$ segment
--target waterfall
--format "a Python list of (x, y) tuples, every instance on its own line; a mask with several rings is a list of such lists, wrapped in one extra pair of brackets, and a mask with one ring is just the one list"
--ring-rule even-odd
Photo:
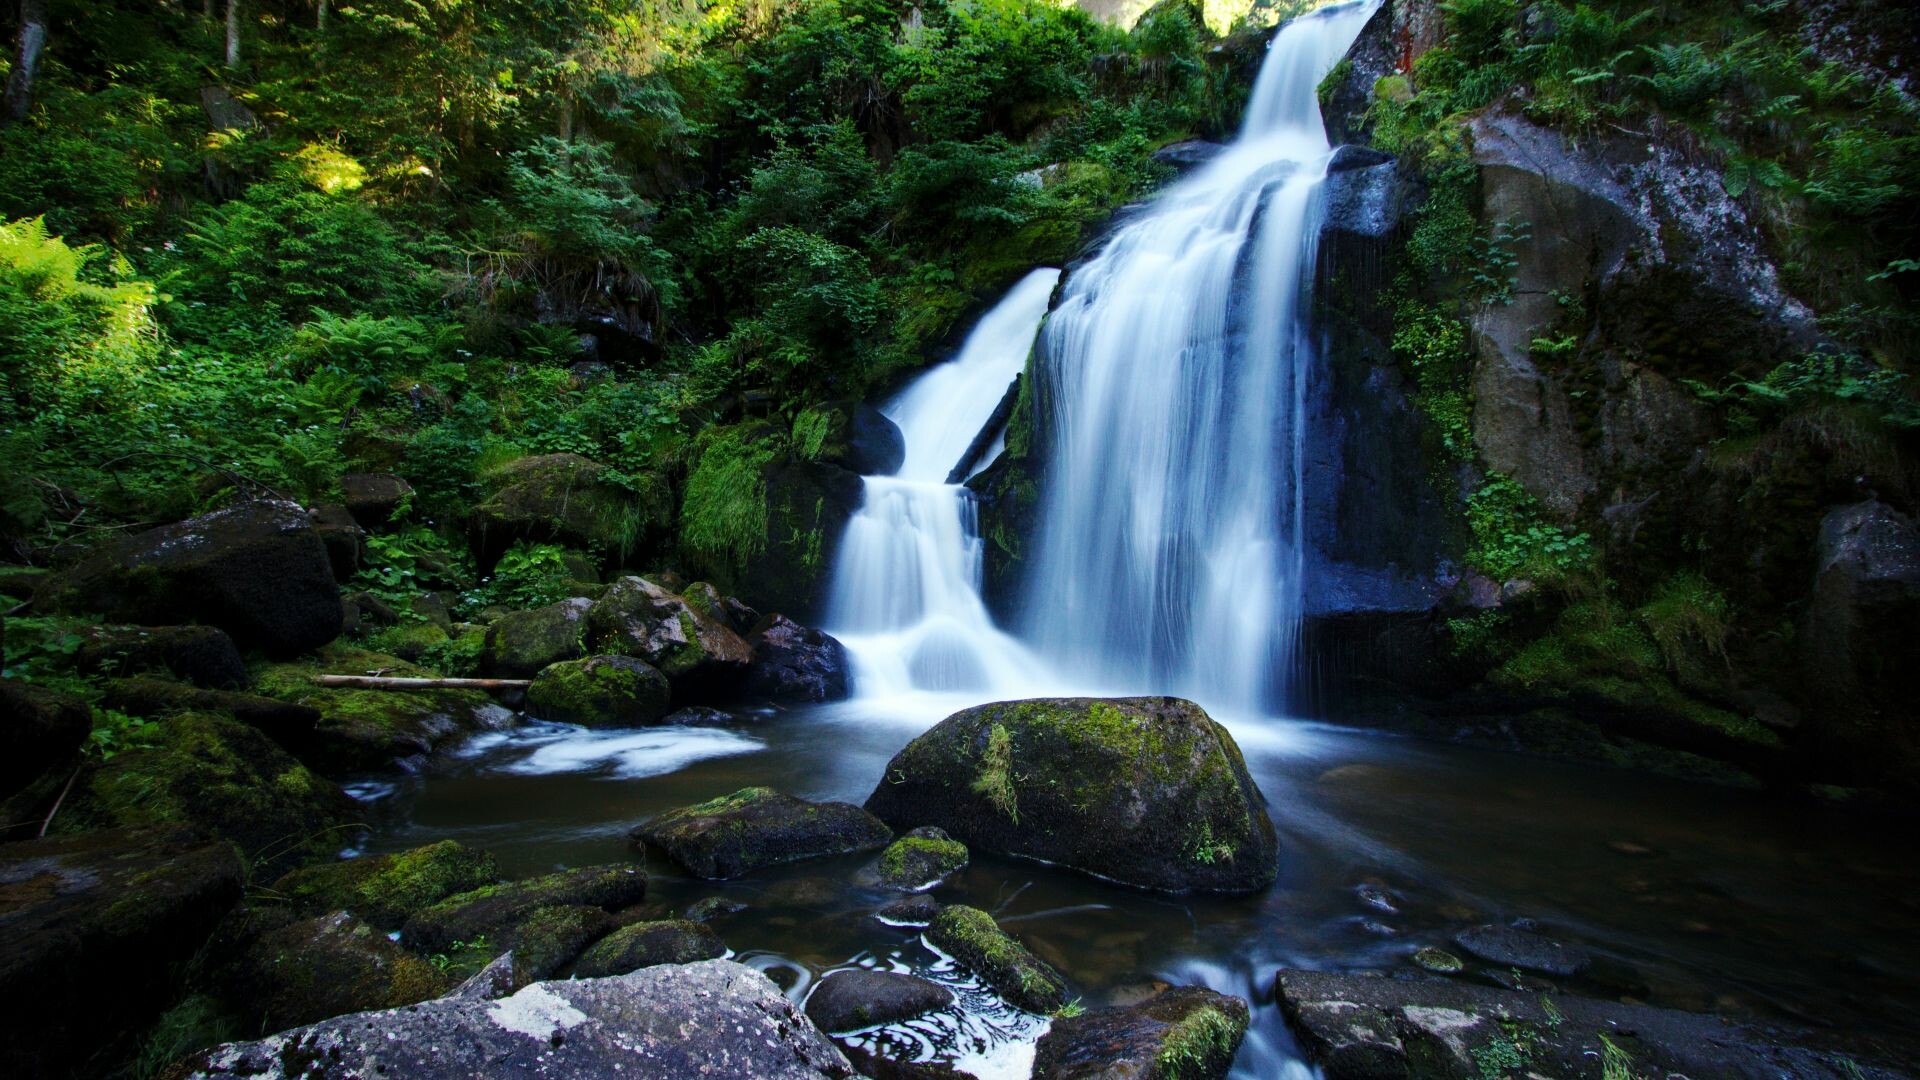
[(980, 594), (984, 553), (971, 491), (948, 480), (1026, 362), (1061, 271), (1049, 268), (1032, 271), (980, 320), (954, 358), (927, 371), (881, 411), (901, 429), (907, 451), (897, 475), (864, 477), (864, 504), (847, 526), (830, 592), (827, 626), (847, 647), (853, 661), (856, 692), (863, 698), (891, 699), (911, 694), (964, 695), (966, 703), (1041, 685), (1041, 668), (1018, 641), (995, 627)]
[(1161, 692), (1193, 697), (1215, 710), (1246, 715), (1271, 712), (1281, 701), (1300, 618), (1304, 556), (1302, 499), (1307, 411), (1316, 349), (1303, 312), (1321, 219), (1319, 189), (1330, 153), (1318, 108), (1316, 86), (1350, 46), (1377, 2), (1333, 6), (1282, 27), (1257, 78), (1241, 134), (1219, 156), (1160, 195), (1149, 212), (1123, 226), (1094, 258), (1073, 273), (1041, 336), (1038, 389), (1051, 435), (1041, 528), (1024, 603), (1023, 637), (1056, 669), (1094, 678), (1109, 692)]

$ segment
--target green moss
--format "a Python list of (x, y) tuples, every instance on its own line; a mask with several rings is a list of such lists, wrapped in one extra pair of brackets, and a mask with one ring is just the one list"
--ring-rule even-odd
[(334, 642), (310, 657), (291, 662), (257, 665), (252, 671), (255, 693), (314, 708), (322, 714), (315, 732), (322, 744), (309, 759), (330, 770), (388, 767), (395, 758), (416, 754), (445, 734), (447, 717), (463, 725), (491, 701), (482, 691), (431, 689), (404, 693), (319, 686), (312, 681), (317, 674), (361, 674), (373, 672), (402, 677), (431, 677), (441, 672), (408, 663), (399, 658)]
[(968, 864), (969, 852), (966, 846), (958, 841), (927, 836), (908, 835), (898, 838), (883, 851), (878, 864), (881, 878), (885, 883), (903, 888), (916, 888), (949, 875)]
[(1217, 1008), (1206, 1006), (1192, 1011), (1180, 1019), (1162, 1039), (1155, 1061), (1157, 1074), (1165, 1080), (1184, 1080), (1220, 1075), (1230, 1063), (1239, 1040), (1244, 1034), (1244, 1025)]
[(689, 475), (680, 514), (679, 535), (682, 547), (704, 566), (730, 576), (743, 570), (747, 560), (765, 549), (767, 537), (766, 485), (762, 470), (779, 455), (779, 442), (762, 423), (710, 428), (696, 442), (697, 461)]
[(543, 719), (594, 726), (631, 726), (649, 723), (668, 713), (670, 694), (667, 678), (651, 666), (629, 657), (598, 656), (554, 664), (540, 670), (528, 691), (528, 709)]
[(276, 882), (268, 894), (302, 910), (315, 913), (345, 909), (377, 928), (394, 929), (410, 915), (448, 897), (497, 882), (499, 874), (493, 855), (448, 840), (399, 853), (348, 860), (300, 869)]
[(1010, 1003), (1027, 1010), (1047, 1015), (1067, 1004), (1066, 987), (1060, 975), (999, 928), (990, 914), (965, 905), (948, 905), (935, 916), (927, 931), (929, 940), (970, 968)]
[(408, 622), (386, 628), (368, 637), (365, 642), (368, 648), (410, 661), (419, 660), (431, 649), (446, 643), (451, 639), (446, 631), (432, 622)]
[(990, 730), (987, 747), (981, 756), (977, 775), (972, 784), (972, 790), (983, 795), (1001, 813), (1015, 823), (1019, 820), (1017, 799), (1012, 772), (1013, 764), (1011, 738), (1005, 726), (995, 723)]

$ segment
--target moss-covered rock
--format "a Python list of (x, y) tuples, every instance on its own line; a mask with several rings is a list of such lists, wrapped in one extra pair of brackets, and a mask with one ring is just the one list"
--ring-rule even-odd
[(903, 891), (921, 892), (932, 888), (967, 865), (969, 860), (968, 848), (937, 828), (924, 827), (913, 830), (897, 839), (884, 850), (876, 864), (877, 875), (882, 885)]
[(93, 612), (127, 624), (164, 625), (194, 622), (221, 627), (244, 647), (286, 657), (325, 644), (341, 633), (342, 605), (327, 550), (303, 508), (290, 502), (255, 501), (103, 543), (69, 571), (46, 582), (34, 597), (38, 609)]
[(315, 774), (258, 731), (217, 714), (183, 713), (161, 720), (155, 746), (124, 750), (90, 771), (74, 787), (55, 822), (56, 828), (186, 825), (233, 842), (257, 870), (273, 877), (309, 860), (335, 852), (350, 841), (362, 822), (359, 808), (338, 785)]
[(314, 756), (322, 744), (315, 731), (322, 715), (310, 706), (257, 694), (222, 690), (208, 690), (160, 678), (138, 677), (107, 680), (100, 703), (103, 707), (132, 716), (156, 719), (182, 712), (221, 713), (262, 732), (293, 755), (304, 760)]
[(1056, 1018), (1037, 1046), (1033, 1075), (1042, 1080), (1091, 1080), (1096, 1077), (1137, 1077), (1141, 1080), (1220, 1080), (1226, 1076), (1249, 1024), (1250, 1012), (1247, 1001), (1199, 987), (1176, 987), (1134, 1006), (1093, 1010), (1077, 1016)]
[(450, 897), (414, 914), (402, 927), (402, 943), (417, 950), (435, 952), (483, 938), (496, 941), (536, 909), (557, 906), (589, 906), (611, 911), (637, 903), (645, 897), (647, 875), (637, 866), (616, 864), (574, 869), (525, 880), (487, 886)]
[(662, 814), (631, 831), (634, 838), (659, 848), (697, 876), (711, 880), (739, 877), (762, 867), (814, 857), (867, 851), (885, 846), (892, 832), (876, 817), (845, 802), (811, 803), (765, 787), (755, 787)]
[(562, 453), (521, 458), (501, 466), (485, 478), (492, 492), (473, 512), (473, 547), (481, 569), (486, 572), (516, 541), (558, 542), (602, 552), (616, 561), (627, 561), (655, 548), (671, 529), (674, 507), (671, 487), (661, 475), (643, 471), (618, 484), (606, 478), (607, 468), (578, 455)]
[(561, 971), (591, 945), (616, 928), (615, 917), (599, 907), (583, 904), (562, 904), (536, 908), (515, 922), (500, 935), (496, 945), (500, 952), (512, 952), (514, 959), (514, 982), (519, 983), (551, 977)]
[(576, 967), (576, 975), (585, 978), (619, 975), (653, 965), (690, 963), (722, 957), (727, 948), (714, 931), (700, 923), (687, 920), (673, 919), (635, 923), (616, 930), (598, 942), (581, 957)]
[(700, 696), (736, 693), (753, 660), (752, 650), (724, 621), (646, 578), (630, 576), (615, 581), (592, 605), (587, 617), (592, 644), (598, 652), (629, 656), (645, 661), (665, 675), (679, 694)]
[(451, 981), (426, 960), (407, 951), (364, 922), (341, 911), (270, 930), (255, 940), (238, 962), (238, 989), (269, 1031), (339, 1015), (372, 1009), (398, 1007), (437, 997), (451, 988)]
[(316, 709), (321, 717), (314, 730), (317, 747), (307, 761), (330, 772), (390, 768), (394, 762), (427, 754), (456, 735), (498, 725), (512, 717), (481, 691), (436, 689), (399, 692), (316, 686), (312, 677), (318, 674), (362, 674), (377, 671), (385, 675), (419, 677), (439, 674), (387, 655), (335, 644), (299, 661), (257, 666), (253, 673), (257, 693)]
[(247, 669), (231, 636), (214, 626), (99, 626), (80, 629), (81, 644), (72, 657), (75, 668), (86, 673), (111, 676), (123, 676), (150, 672), (163, 673), (208, 689), (241, 689), (247, 684)]
[(115, 1042), (117, 1034), (149, 1021), (177, 992), (178, 971), (194, 956), (240, 896), (244, 871), (232, 845), (177, 828), (139, 831), (107, 830), (0, 845), (0, 996), (6, 1002), (5, 1039), (0, 1039), (0, 1075), (19, 1077), (65, 1076)]
[(506, 677), (530, 677), (551, 664), (584, 656), (587, 615), (591, 602), (584, 598), (571, 598), (557, 603), (529, 610), (507, 613), (492, 621), (487, 628), (481, 660), (483, 669), (494, 675)]
[(1277, 842), (1264, 802), (1232, 737), (1192, 702), (1171, 698), (1045, 699), (988, 704), (956, 713), (911, 742), (889, 764), (866, 807), (893, 825), (937, 825), (971, 848), (1043, 860), (1141, 887), (1163, 890), (1241, 892), (1265, 888), (1277, 876)]
[(267, 894), (306, 914), (343, 910), (382, 930), (397, 929), (413, 914), (444, 899), (498, 882), (499, 874), (492, 854), (473, 850), (449, 839), (407, 851), (321, 864), (296, 870), (275, 882)]
[(582, 660), (561, 662), (543, 669), (533, 681), (527, 695), (527, 711), (540, 719), (598, 727), (630, 727), (651, 724), (668, 714), (670, 690), (667, 678), (645, 661), (623, 656), (596, 656)]
[(1050, 1015), (1068, 1004), (1065, 979), (1000, 928), (990, 914), (966, 905), (952, 905), (942, 908), (933, 918), (925, 934), (928, 941), (976, 973), (1006, 1001), (1027, 1011)]
[(410, 662), (418, 662), (431, 650), (450, 641), (448, 630), (431, 621), (406, 621), (384, 629), (369, 637), (366, 643), (369, 647)]
[(763, 611), (780, 611), (806, 622), (823, 618), (832, 571), (846, 524), (859, 509), (864, 490), (858, 473), (829, 464), (778, 458), (761, 468), (761, 484), (765, 500), (764, 544), (744, 558), (740, 571), (730, 579), (734, 592)]
[(43, 687), (10, 679), (0, 681), (0, 796), (8, 796), (26, 787), (42, 775), (56, 769), (71, 770), (73, 760), (92, 730), (92, 714), (83, 700)]

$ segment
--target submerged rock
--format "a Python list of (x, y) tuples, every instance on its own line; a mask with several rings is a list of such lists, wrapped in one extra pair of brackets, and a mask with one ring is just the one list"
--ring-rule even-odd
[(505, 614), (491, 622), (486, 631), (481, 661), (484, 670), (502, 677), (530, 677), (552, 664), (579, 658), (586, 654), (586, 620), (591, 601), (576, 597), (538, 608)]
[(842, 1033), (904, 1020), (947, 1007), (955, 1001), (951, 991), (927, 979), (900, 973), (858, 968), (833, 972), (824, 977), (811, 992), (805, 1003), (806, 1014), (825, 1032)]
[(1437, 947), (1426, 946), (1413, 953), (1410, 959), (1413, 964), (1427, 971), (1437, 974), (1453, 974), (1462, 971), (1465, 965), (1461, 959), (1451, 953)]
[(777, 613), (763, 619), (747, 639), (754, 655), (746, 692), (776, 700), (821, 702), (844, 699), (850, 688), (850, 657), (841, 642), (820, 630), (803, 626)]
[(714, 960), (690, 965), (653, 967), (615, 978), (536, 983), (496, 1001), (454, 996), (401, 1009), (340, 1017), (250, 1043), (230, 1043), (190, 1058), (188, 1076), (209, 1078), (239, 1075), (287, 1078), (306, 1075), (306, 1063), (325, 1063), (330, 1074), (436, 1080), (508, 1077), (738, 1077), (759, 1080), (814, 1080), (851, 1077), (853, 1071), (839, 1051), (761, 973), (729, 961)]
[(364, 922), (342, 911), (270, 930), (253, 942), (240, 960), (236, 989), (245, 995), (248, 1008), (262, 1018), (266, 1030), (276, 1030), (350, 1012), (404, 1006), (439, 996), (448, 989), (448, 980), (426, 960), (407, 951)]
[(720, 619), (646, 578), (630, 576), (616, 580), (592, 606), (588, 616), (590, 638), (595, 650), (638, 658), (660, 670), (679, 692), (710, 695), (738, 692), (753, 660), (752, 649)]
[(193, 621), (220, 627), (246, 646), (282, 657), (324, 645), (339, 635), (343, 623), (340, 595), (325, 546), (303, 507), (283, 501), (255, 501), (100, 544), (73, 569), (47, 582), (36, 594), (35, 605), (43, 610), (73, 610), (99, 614), (122, 622), (163, 626)]
[[(1527, 1076), (1601, 1076), (1600, 1063), (1624, 1053), (1634, 1076), (1849, 1078), (1899, 1076), (1899, 1072), (1876, 1067), (1868, 1056), (1825, 1048), (1833, 1041), (1809, 1030), (1756, 1029), (1713, 1016), (1566, 996), (1501, 990), (1452, 980), (1383, 978), (1376, 975), (1283, 971), (1275, 979), (1280, 1006), (1312, 1063), (1330, 1080), (1376, 1080), (1381, 1077), (1430, 1077), (1436, 1080), (1474, 1080), (1525, 1063)], [(1527, 1049), (1523, 1062), (1512, 1062), (1519, 1045)]]
[(496, 940), (536, 909), (558, 906), (589, 906), (612, 911), (640, 902), (645, 896), (647, 877), (640, 868), (622, 863), (568, 870), (530, 879), (488, 886), (453, 896), (416, 913), (402, 926), (401, 941), (410, 948), (432, 952), (484, 938)]
[(942, 908), (933, 918), (926, 932), (927, 940), (977, 974), (1004, 999), (1019, 1008), (1044, 1015), (1054, 1013), (1067, 1004), (1066, 983), (1060, 974), (999, 928), (993, 917), (984, 911), (963, 905), (952, 905)]
[(923, 894), (917, 894), (888, 903), (875, 912), (875, 918), (888, 925), (912, 927), (929, 925), (942, 908), (941, 904), (930, 896)]
[(767, 866), (821, 856), (855, 853), (885, 846), (892, 833), (879, 819), (852, 805), (838, 802), (811, 803), (765, 787), (752, 787), (722, 797), (664, 813), (632, 830), (632, 837), (660, 849), (697, 876), (713, 880), (738, 877)]
[(576, 975), (585, 978), (624, 974), (641, 968), (665, 964), (684, 964), (721, 957), (728, 951), (720, 938), (703, 923), (686, 920), (671, 919), (636, 923), (622, 927), (603, 938), (583, 955), (576, 966)]
[(1247, 892), (1267, 887), (1277, 875), (1277, 840), (1264, 803), (1231, 736), (1193, 703), (1173, 698), (1046, 699), (988, 704), (956, 713), (913, 741), (893, 758), (865, 806), (893, 825), (936, 825), (973, 848), (1043, 860), (1128, 884), (1166, 891)]
[(1131, 1006), (1093, 1010), (1077, 1016), (1056, 1018), (1037, 1044), (1033, 1076), (1038, 1080), (1215, 1080), (1226, 1076), (1249, 1024), (1250, 1010), (1246, 1001), (1199, 987), (1177, 987)]
[(543, 720), (578, 724), (590, 727), (635, 727), (654, 723), (668, 714), (670, 690), (666, 677), (648, 663), (627, 656), (597, 656), (554, 664), (541, 670), (527, 691), (527, 711)]
[(382, 930), (397, 929), (410, 916), (446, 898), (497, 883), (500, 874), (492, 854), (467, 848), (455, 841), (446, 840), (403, 852), (357, 858), (303, 868), (276, 880), (270, 891), (298, 911), (311, 913), (343, 909)]
[(883, 851), (875, 867), (882, 886), (903, 891), (921, 892), (932, 888), (967, 865), (969, 860), (968, 848), (937, 828), (925, 827), (913, 830), (897, 839)]
[(1561, 977), (1573, 976), (1585, 970), (1591, 964), (1591, 958), (1585, 951), (1525, 930), (1488, 924), (1463, 931), (1453, 939), (1459, 947), (1479, 960), (1502, 967), (1518, 968)]
[(231, 844), (208, 840), (185, 829), (103, 831), (0, 845), (0, 996), (7, 1004), (0, 1016), (0, 1076), (29, 1077), (65, 1075), (97, 1052), (116, 1030), (141, 1024), (159, 1011), (174, 991), (177, 970), (192, 958), (241, 894), (244, 869)]

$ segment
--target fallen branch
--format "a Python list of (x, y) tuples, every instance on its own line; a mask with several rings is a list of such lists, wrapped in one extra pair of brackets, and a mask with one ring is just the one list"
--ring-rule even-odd
[(435, 678), (320, 674), (312, 678), (320, 686), (381, 690), (464, 689), (497, 690), (524, 689), (531, 685), (531, 680), (487, 678)]

